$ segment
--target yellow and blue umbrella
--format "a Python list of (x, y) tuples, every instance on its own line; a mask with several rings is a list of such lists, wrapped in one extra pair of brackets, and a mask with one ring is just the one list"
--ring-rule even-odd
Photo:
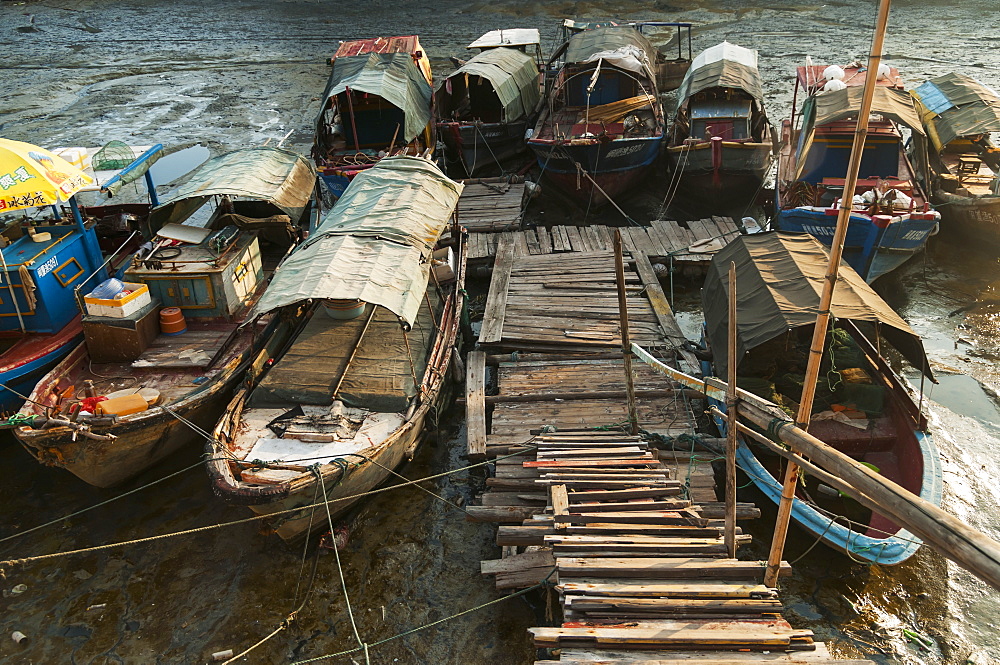
[(29, 143), (0, 138), (0, 212), (55, 204), (60, 201), (67, 201), (85, 186), (94, 181), (82, 171), (54, 153)]

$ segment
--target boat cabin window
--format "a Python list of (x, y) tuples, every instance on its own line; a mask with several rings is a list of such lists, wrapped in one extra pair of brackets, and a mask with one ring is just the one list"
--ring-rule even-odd
[(708, 139), (718, 136), (728, 141), (740, 141), (752, 138), (750, 123), (751, 109), (751, 103), (747, 100), (713, 100), (692, 105), (691, 114), (691, 138)]

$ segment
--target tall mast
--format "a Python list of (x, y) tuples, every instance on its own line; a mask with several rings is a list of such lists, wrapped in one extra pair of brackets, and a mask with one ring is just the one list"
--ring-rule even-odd
[[(808, 430), (829, 321), (831, 304), (837, 279), (863, 151), (882, 53), (891, 0), (881, 0), (866, 75), (861, 107), (859, 113), (835, 231), (830, 250), (830, 258), (814, 330), (796, 423), (799, 427)], [(789, 460), (786, 469), (772, 543), (763, 583), (771, 587), (776, 586), (796, 489), (799, 466)]]

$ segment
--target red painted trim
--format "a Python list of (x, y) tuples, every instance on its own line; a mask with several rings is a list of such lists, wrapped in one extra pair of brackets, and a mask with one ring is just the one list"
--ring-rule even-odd
[(37, 360), (72, 342), (73, 339), (82, 333), (82, 316), (78, 315), (55, 334), (28, 334), (0, 355), (0, 373), (6, 372)]

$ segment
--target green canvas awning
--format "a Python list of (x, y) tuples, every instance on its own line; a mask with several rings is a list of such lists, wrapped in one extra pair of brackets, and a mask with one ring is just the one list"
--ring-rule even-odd
[[(813, 126), (820, 126), (855, 115), (860, 111), (864, 89), (860, 86), (854, 86), (840, 90), (824, 92), (811, 97), (806, 102), (813, 102), (815, 114)], [(875, 87), (871, 112), (885, 117), (905, 126), (918, 133), (923, 134), (924, 130), (914, 104), (914, 99), (907, 91), (886, 87)]]
[(949, 73), (927, 81), (911, 92), (917, 98), (921, 119), (935, 148), (938, 152), (957, 138), (993, 132), (1000, 132), (1000, 99), (994, 91), (970, 77), (956, 73)]
[(534, 58), (516, 49), (499, 47), (490, 49), (477, 55), (449, 76), (437, 91), (440, 106), (442, 95), (448, 95), (449, 82), (467, 75), (479, 76), (489, 81), (497, 95), (503, 108), (503, 122), (509, 122), (526, 117), (533, 111), (540, 97), (538, 78), (539, 74)]
[(277, 148), (259, 147), (233, 151), (208, 160), (193, 172), (187, 182), (168, 196), (169, 201), (154, 209), (150, 215), (150, 227), (155, 230), (168, 223), (184, 219), (210, 196), (225, 195), (259, 200), (270, 204), (290, 218), (294, 224), (298, 221), (309, 202), (315, 188), (316, 176), (315, 168), (311, 162), (297, 153)]
[(702, 52), (695, 58), (681, 83), (678, 93), (678, 99), (683, 101), (701, 91), (713, 88), (730, 88), (742, 90), (762, 104), (763, 100), (763, 86), (761, 77), (757, 67), (757, 52), (725, 41)]
[[(772, 232), (741, 236), (714, 255), (702, 293), (702, 305), (716, 369), (724, 376), (728, 362), (728, 277), (730, 262), (736, 263), (737, 305), (737, 354), (740, 359), (748, 351), (793, 329), (815, 324), (829, 258), (828, 250), (813, 235)], [(933, 378), (920, 338), (909, 326), (846, 262), (841, 262), (831, 310), (835, 318), (881, 324), (881, 336), (898, 350), (914, 367)]]
[(342, 93), (349, 89), (379, 96), (403, 111), (405, 118), (402, 139), (407, 143), (417, 136), (427, 125), (431, 118), (432, 88), (408, 53), (372, 53), (364, 55), (339, 57), (334, 61), (333, 69), (324, 92), (322, 109), (316, 121), (318, 127), (323, 126), (325, 110), (330, 107), (330, 98)]
[(317, 230), (280, 265), (267, 289), (247, 320), (251, 320), (269, 311), (310, 299), (357, 299), (385, 307), (412, 325), (423, 300), (429, 274), (429, 259), (435, 243), (449, 222), (464, 186), (450, 180), (428, 160), (407, 155), (381, 159), (374, 167), (357, 175)]

